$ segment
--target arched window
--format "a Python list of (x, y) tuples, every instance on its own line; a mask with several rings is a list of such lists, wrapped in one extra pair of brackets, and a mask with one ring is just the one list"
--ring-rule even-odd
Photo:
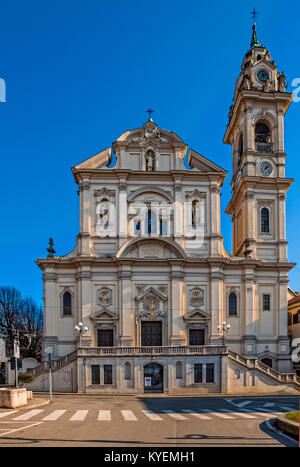
[(255, 125), (255, 141), (258, 143), (271, 143), (271, 133), (269, 127), (264, 123), (263, 123), (260, 122)]
[(72, 314), (72, 296), (70, 292), (65, 292), (63, 295), (63, 316), (71, 316)]
[(126, 362), (124, 366), (124, 376), (125, 380), (130, 380), (131, 378), (131, 364), (130, 362)]
[(239, 138), (238, 151), (238, 165), (242, 157), (243, 153), (243, 133), (241, 133)]
[(192, 228), (195, 229), (196, 229), (199, 223), (199, 202), (198, 200), (194, 200), (192, 203)]
[(176, 365), (176, 379), (182, 379), (183, 377), (182, 362), (177, 362)]
[(270, 216), (269, 209), (267, 208), (263, 208), (261, 211), (261, 233), (269, 233), (270, 231)]
[(234, 293), (230, 293), (229, 298), (229, 316), (236, 316), (237, 314), (237, 295)]

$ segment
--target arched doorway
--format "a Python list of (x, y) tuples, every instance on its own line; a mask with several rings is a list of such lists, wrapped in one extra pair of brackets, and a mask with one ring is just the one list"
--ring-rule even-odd
[(271, 358), (263, 358), (261, 361), (262, 363), (271, 368), (273, 367), (273, 363)]
[(148, 363), (144, 368), (144, 392), (147, 393), (163, 393), (163, 367), (160, 365), (156, 363)]

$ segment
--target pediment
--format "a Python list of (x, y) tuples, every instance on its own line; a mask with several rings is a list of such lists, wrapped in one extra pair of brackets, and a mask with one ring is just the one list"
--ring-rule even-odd
[(203, 156), (191, 149), (188, 156), (188, 163), (192, 169), (195, 169), (201, 172), (206, 173), (216, 173), (225, 175), (228, 173), (224, 169)]
[(110, 162), (112, 156), (112, 152), (111, 147), (108, 148), (100, 152), (88, 159), (80, 163), (73, 168), (75, 169), (98, 169), (107, 168), (107, 167)]
[(90, 316), (90, 319), (93, 320), (102, 321), (113, 320), (117, 320), (119, 317), (118, 313), (115, 313), (109, 310), (103, 309), (105, 310), (103, 310), (96, 312)]
[(203, 320), (201, 321), (205, 320), (205, 321), (211, 317), (204, 311), (200, 309), (196, 309), (189, 313), (185, 316), (184, 317), (185, 320), (196, 320), (198, 321)]
[(142, 292), (143, 293), (136, 297), (136, 301), (140, 301), (144, 299), (144, 298), (150, 294), (152, 294), (156, 296), (159, 300), (163, 301), (167, 301), (167, 297), (152, 287), (151, 287)]

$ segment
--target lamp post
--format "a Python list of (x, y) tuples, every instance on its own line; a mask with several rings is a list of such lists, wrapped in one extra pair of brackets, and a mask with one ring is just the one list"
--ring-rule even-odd
[(219, 327), (217, 328), (219, 333), (222, 334), (223, 338), (223, 345), (225, 345), (225, 335), (230, 329), (230, 325), (228, 324), (224, 321), (221, 327), (221, 325), (217, 326)]
[(77, 333), (77, 335), (80, 339), (81, 337), (81, 336), (85, 334), (88, 330), (88, 327), (83, 327), (83, 323), (81, 322), (79, 322), (78, 325), (75, 326), (75, 330)]

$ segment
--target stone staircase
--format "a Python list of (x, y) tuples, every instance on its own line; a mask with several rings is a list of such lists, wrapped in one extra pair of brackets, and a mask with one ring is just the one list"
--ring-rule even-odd
[[(78, 350), (66, 355), (60, 359), (58, 360), (53, 360), (51, 364), (52, 366), (52, 372), (55, 372), (67, 366), (71, 363), (75, 361), (77, 358)], [(29, 370), (28, 369), (28, 373), (32, 375), (35, 378), (41, 375), (49, 372), (49, 370), (48, 361), (44, 361), (34, 368)]]
[(228, 358), (240, 364), (245, 367), (249, 370), (255, 370), (260, 373), (264, 375), (269, 377), (278, 383), (282, 385), (290, 385), (300, 390), (300, 378), (294, 373), (281, 373), (274, 369), (267, 366), (257, 359), (255, 358), (247, 358), (235, 352), (228, 350)]

